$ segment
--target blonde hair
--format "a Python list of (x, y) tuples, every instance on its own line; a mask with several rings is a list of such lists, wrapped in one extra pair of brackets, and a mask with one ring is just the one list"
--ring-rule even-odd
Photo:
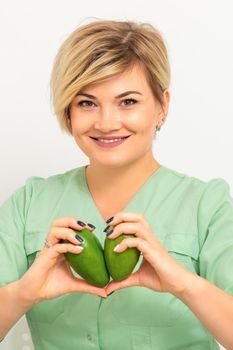
[(69, 120), (69, 108), (72, 101), (76, 94), (84, 87), (95, 82), (100, 82), (124, 71), (137, 62), (142, 65), (146, 74), (148, 83), (151, 88), (155, 98), (163, 105), (163, 91), (169, 87), (170, 83), (170, 67), (167, 50), (162, 36), (158, 30), (148, 23), (142, 23), (130, 21), (100, 20), (95, 20), (92, 22), (81, 26), (71, 33), (61, 46), (55, 58), (50, 80), (51, 94), (51, 101), (60, 126), (63, 130), (70, 134), (71, 132)]

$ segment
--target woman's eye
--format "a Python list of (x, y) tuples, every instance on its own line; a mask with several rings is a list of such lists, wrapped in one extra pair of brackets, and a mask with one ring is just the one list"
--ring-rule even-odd
[[(91, 101), (87, 100), (86, 100), (82, 100), (78, 102), (78, 106), (85, 107), (92, 107), (96, 105)], [(134, 104), (138, 102), (134, 99), (130, 98), (131, 99), (125, 99), (121, 101), (125, 106), (129, 106)]]
[(91, 101), (85, 100), (81, 100), (83, 101), (79, 101), (78, 104), (79, 106), (86, 107), (90, 107), (94, 105), (95, 104)]
[(134, 99), (130, 98), (131, 99), (125, 99), (122, 101), (126, 106), (135, 104), (136, 103), (138, 102)]

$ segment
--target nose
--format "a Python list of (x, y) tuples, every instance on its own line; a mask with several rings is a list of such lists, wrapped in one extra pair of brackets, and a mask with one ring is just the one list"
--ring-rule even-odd
[(94, 124), (94, 128), (104, 133), (109, 133), (110, 131), (117, 130), (121, 128), (121, 119), (119, 113), (112, 108), (110, 107), (104, 107), (106, 108), (101, 108), (99, 113), (98, 114)]

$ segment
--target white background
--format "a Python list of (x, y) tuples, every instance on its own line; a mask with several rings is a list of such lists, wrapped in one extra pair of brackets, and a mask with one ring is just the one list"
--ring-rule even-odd
[[(88, 163), (88, 159), (77, 146), (72, 138), (62, 133), (58, 125), (50, 104), (49, 83), (51, 69), (56, 52), (63, 41), (78, 25), (88, 22), (91, 17), (102, 19), (133, 20), (152, 23), (160, 30), (164, 37), (168, 48), (172, 70), (171, 101), (168, 117), (154, 144), (154, 155), (161, 164), (204, 180), (220, 177), (225, 179), (233, 190), (233, 168), (231, 155), (233, 148), (232, 130), (233, 126), (233, 106), (232, 102), (233, 80), (233, 23), (232, 19), (233, 5), (232, 0), (192, 0), (126, 1), (120, 0), (112, 2), (105, 0), (83, 2), (75, 0), (42, 0), (38, 1), (26, 0), (1, 0), (0, 5), (0, 157), (1, 164), (0, 173), (0, 204), (32, 175), (47, 177)], [(1, 350), (33, 350), (24, 317), (11, 331), (0, 346)]]

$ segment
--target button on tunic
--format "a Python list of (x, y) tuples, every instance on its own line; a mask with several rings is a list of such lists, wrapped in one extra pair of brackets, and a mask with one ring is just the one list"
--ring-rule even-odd
[[(54, 299), (41, 302), (28, 311), (26, 316), (36, 350), (56, 350), (60, 349), (79, 350), (192, 350), (220, 349), (212, 336), (187, 306), (178, 299), (169, 293), (159, 293), (143, 287), (131, 287), (116, 291), (106, 298), (86, 293), (69, 293)], [(228, 183), (223, 178), (217, 178), (206, 181), (178, 172), (165, 166), (161, 165), (145, 182), (122, 211), (142, 213), (156, 236), (172, 256), (187, 269), (202, 276), (227, 292), (233, 295), (233, 201)], [(20, 278), (32, 264), (38, 253), (43, 247), (46, 236), (54, 219), (69, 216), (73, 216), (81, 220), (87, 220), (97, 227), (93, 232), (104, 246), (105, 234), (104, 229), (107, 225), (97, 208), (88, 188), (86, 177), (86, 165), (63, 173), (45, 178), (31, 177), (0, 207), (0, 285), (4, 285)], [(138, 269), (143, 258), (142, 254), (134, 271)]]

